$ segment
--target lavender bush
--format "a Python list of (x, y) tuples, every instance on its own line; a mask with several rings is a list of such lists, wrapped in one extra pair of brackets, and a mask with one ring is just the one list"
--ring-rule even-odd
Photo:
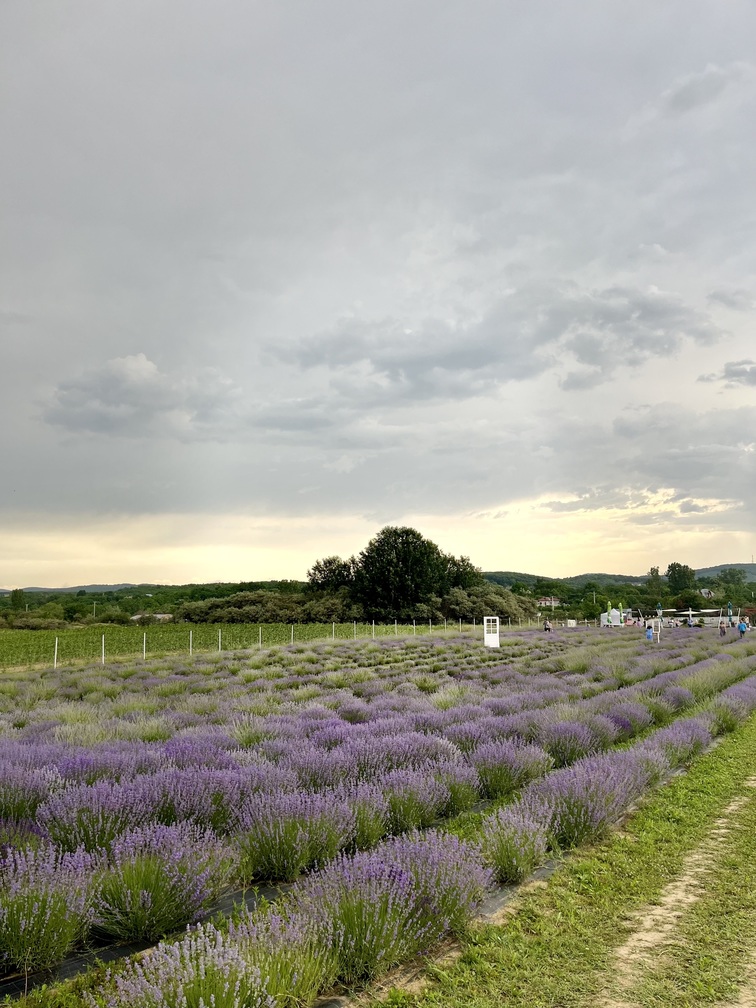
[(601, 747), (599, 741), (588, 725), (581, 722), (571, 721), (560, 721), (555, 723), (544, 725), (538, 735), (538, 740), (543, 747), (552, 757), (557, 767), (564, 767), (589, 754), (598, 751)]
[(235, 843), (239, 858), (239, 873), (242, 880), (291, 880), (306, 869), (325, 862), (350, 843), (355, 833), (355, 811), (334, 795), (298, 792), (293, 794), (255, 796), (238, 814)]
[(111, 846), (107, 868), (100, 879), (94, 905), (94, 916), (97, 929), (109, 937), (127, 940), (136, 938), (154, 940), (197, 920), (220, 894), (228, 882), (233, 864), (229, 849), (211, 831), (184, 824), (171, 826), (156, 825), (122, 835)]
[(310, 877), (290, 898), (290, 907), (295, 916), (305, 915), (337, 955), (339, 979), (348, 983), (375, 975), (431, 946), (446, 932), (459, 929), (479, 905), (491, 881), (491, 873), (482, 866), (476, 849), (452, 836), (433, 833), (392, 839), (372, 851), (338, 858), (324, 870)]
[(78, 785), (61, 790), (47, 799), (38, 809), (37, 819), (52, 841), (65, 851), (73, 851), (82, 846), (87, 851), (107, 848), (116, 837), (129, 830), (148, 824), (151, 816), (151, 809), (144, 799), (144, 795), (129, 784), (115, 784), (102, 779), (91, 785)]
[(434, 775), (447, 791), (449, 798), (439, 813), (445, 817), (451, 817), (469, 809), (477, 802), (482, 792), (482, 785), (480, 777), (476, 769), (472, 766), (464, 764), (440, 764), (436, 770)]
[(514, 792), (530, 781), (547, 773), (554, 765), (553, 758), (543, 749), (535, 745), (526, 745), (509, 741), (501, 741), (480, 746), (471, 754), (470, 759), (479, 776), (483, 793), (486, 797), (493, 798), (504, 797)]
[(33, 818), (38, 808), (48, 797), (53, 790), (63, 785), (63, 779), (55, 768), (44, 768), (36, 769), (10, 764), (0, 765), (0, 819), (17, 822)]
[(292, 912), (307, 917), (336, 956), (339, 979), (348, 984), (374, 976), (409, 958), (432, 943), (435, 929), (417, 898), (413, 879), (409, 872), (386, 862), (375, 850), (351, 857), (341, 856), (321, 872), (308, 878), (292, 897)]
[(439, 780), (434, 777), (431, 770), (393, 770), (383, 776), (381, 786), (388, 802), (389, 812), (390, 832), (396, 834), (421, 827), (427, 827), (437, 818), (450, 799), (449, 789)]
[(485, 820), (481, 842), (481, 847), (485, 861), (492, 866), (496, 877), (501, 883), (516, 883), (522, 881), (545, 859), (549, 843), (549, 833), (548, 824), (551, 818), (546, 808), (539, 816), (537, 806), (534, 802), (529, 809), (513, 806), (502, 809)]
[(81, 851), (63, 854), (48, 844), (35, 849), (10, 850), (0, 862), (0, 966), (27, 971), (49, 967), (59, 963), (84, 935), (90, 923), (93, 858)]
[(338, 789), (333, 793), (339, 800), (344, 802), (352, 810), (354, 817), (354, 830), (352, 842), (349, 846), (355, 850), (365, 850), (373, 847), (388, 835), (390, 822), (389, 802), (379, 786), (365, 783), (360, 783), (350, 787)]
[(257, 968), (247, 960), (238, 946), (210, 925), (189, 932), (181, 942), (159, 944), (146, 958), (129, 961), (124, 971), (114, 976), (98, 996), (85, 995), (89, 1008), (276, 1008), (276, 1002), (268, 992)]
[(530, 786), (523, 796), (523, 808), (541, 815), (548, 809), (548, 832), (561, 847), (571, 847), (600, 836), (615, 822), (633, 800), (642, 794), (649, 781), (648, 771), (632, 750), (581, 760), (572, 766), (558, 770)]
[(481, 864), (478, 849), (453, 835), (430, 831), (393, 838), (381, 845), (380, 854), (388, 863), (399, 866), (408, 872), (413, 879), (417, 896), (429, 915), (436, 930), (434, 941), (449, 931), (458, 931), (464, 926), (481, 904), (492, 883), (492, 873)]
[(282, 913), (279, 908), (266, 906), (233, 922), (229, 930), (229, 939), (236, 943), (246, 962), (258, 971), (268, 993), (274, 998), (277, 1008), (294, 1008), (311, 1003), (320, 991), (328, 988), (334, 981), (338, 972), (338, 958), (335, 949), (327, 944), (323, 937), (310, 921), (300, 915)]
[(694, 757), (702, 752), (710, 745), (712, 738), (712, 731), (704, 718), (691, 718), (675, 723), (655, 733), (645, 744), (645, 748), (659, 752), (667, 759), (672, 767), (682, 766), (690, 762)]

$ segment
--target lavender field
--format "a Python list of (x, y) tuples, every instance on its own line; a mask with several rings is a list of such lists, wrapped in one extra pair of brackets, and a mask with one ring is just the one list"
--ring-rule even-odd
[[(223, 654), (0, 674), (0, 973), (39, 972), (87, 945), (162, 939), (197, 923), (182, 939), (167, 940), (87, 996), (87, 1004), (109, 1006), (290, 1006), (306, 1004), (336, 984), (354, 985), (431, 948), (445, 935), (462, 929), (494, 885), (520, 881), (550, 854), (600, 837), (640, 796), (747, 718), (756, 705), (756, 641), (720, 640), (715, 631), (680, 629), (655, 644), (627, 631), (567, 630), (548, 635), (530, 630), (505, 637), (501, 650), (487, 650), (469, 636), (301, 644), (236, 656)], [(294, 883), (277, 902), (237, 913), (227, 926), (207, 920), (221, 897), (232, 889), (267, 883)], [(445, 825), (473, 806), (486, 812), (475, 838), (461, 840)]]

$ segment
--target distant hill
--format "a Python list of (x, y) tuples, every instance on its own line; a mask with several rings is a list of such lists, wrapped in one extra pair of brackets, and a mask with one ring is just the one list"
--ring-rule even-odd
[(700, 569), (696, 570), (697, 577), (716, 577), (724, 570), (733, 568), (743, 570), (746, 574), (746, 581), (751, 582), (756, 581), (756, 563), (729, 563)]
[[(23, 588), (26, 593), (63, 594), (74, 594), (80, 591), (97, 594), (135, 588), (146, 589), (205, 588), (217, 590), (219, 595), (225, 595), (233, 591), (262, 589), (298, 590), (304, 587), (304, 582), (284, 581), (270, 581), (266, 582), (215, 583), (211, 585), (193, 584), (187, 586), (125, 583), (111, 584), (94, 584), (52, 588), (32, 586)], [(519, 583), (531, 589), (537, 581), (555, 581), (579, 588), (589, 581), (601, 586), (625, 583), (630, 584), (641, 584), (646, 580), (647, 574), (634, 575), (599, 573), (585, 573), (564, 578), (513, 571), (483, 572), (487, 581), (507, 587)], [(756, 582), (756, 563), (732, 563), (697, 569), (695, 573), (698, 578), (716, 578), (724, 569), (735, 568), (745, 571), (747, 582)], [(0, 588), (0, 596), (9, 595), (11, 590)]]
[[(90, 593), (95, 593), (112, 592), (127, 588), (143, 587), (155, 587), (157, 586), (144, 584), (138, 585), (131, 583), (118, 583), (120, 584), (102, 585), (91, 584), (60, 588), (30, 587), (26, 587), (22, 589), (25, 592), (31, 593), (35, 592), (52, 594), (75, 593), (82, 590)], [(0, 594), (9, 594), (11, 589), (0, 589)]]
[[(633, 575), (598, 573), (587, 573), (561, 578), (520, 572), (504, 571), (484, 572), (484, 577), (491, 582), (507, 587), (515, 583), (520, 583), (531, 589), (537, 581), (555, 581), (579, 588), (590, 580), (601, 586), (624, 583), (641, 584), (646, 580), (647, 574)], [(756, 582), (756, 563), (730, 563), (695, 570), (696, 578), (715, 578), (725, 569), (736, 568), (744, 571), (748, 582)]]
[(555, 581), (576, 587), (581, 587), (587, 582), (591, 581), (600, 586), (622, 583), (642, 583), (647, 575), (629, 575), (598, 573), (587, 573), (564, 578), (557, 578), (544, 575), (537, 575), (519, 572), (502, 571), (498, 572), (484, 572), (484, 577), (491, 582), (507, 587), (519, 582), (529, 588), (533, 587), (537, 581)]

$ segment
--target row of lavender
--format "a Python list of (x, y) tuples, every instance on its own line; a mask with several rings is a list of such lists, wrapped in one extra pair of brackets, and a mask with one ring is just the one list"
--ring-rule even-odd
[[(548, 697), (552, 705), (500, 716), (466, 705), (441, 711), (440, 735), (432, 734), (427, 710), (411, 710), (409, 721), (384, 713), (373, 722), (338, 722), (312, 707), (300, 712), (301, 742), (278, 751), (254, 752), (254, 763), (207, 767), (183, 766), (77, 785), (78, 775), (97, 764), (52, 746), (16, 742), (15, 764), (6, 762), (3, 786), (7, 852), (0, 891), (0, 945), (7, 964), (28, 969), (55, 961), (87, 932), (118, 937), (156, 937), (200, 916), (230, 879), (287, 878), (325, 862), (340, 851), (368, 848), (390, 833), (399, 834), (469, 806), (479, 795), (504, 796), (551, 770), (671, 718), (698, 700), (745, 676), (752, 662), (724, 654), (568, 705)], [(194, 754), (215, 761), (233, 752), (207, 737), (183, 740)], [(455, 745), (443, 731), (478, 726)], [(123, 765), (110, 758), (120, 750), (108, 749), (105, 765), (113, 772)], [(43, 771), (33, 765), (42, 756), (48, 761)], [(482, 722), (490, 734), (481, 742)], [(133, 751), (124, 765), (132, 770)]]
[(274, 907), (247, 914), (224, 933), (209, 925), (200, 926), (178, 942), (162, 944), (142, 962), (132, 962), (87, 1001), (92, 1008), (176, 1008), (190, 1004), (230, 1008), (287, 1008), (308, 1003), (339, 980), (346, 985), (369, 978), (418, 953), (429, 951), (442, 935), (461, 929), (480, 905), (494, 878), (508, 880), (521, 878), (551, 851), (600, 837), (630, 805), (673, 770), (690, 762), (716, 735), (735, 727), (756, 708), (756, 675), (722, 693), (705, 713), (659, 730), (631, 748), (584, 759), (528, 785), (516, 802), (485, 821), (480, 846), (436, 832), (391, 839), (371, 851), (338, 858), (323, 870), (307, 877)]

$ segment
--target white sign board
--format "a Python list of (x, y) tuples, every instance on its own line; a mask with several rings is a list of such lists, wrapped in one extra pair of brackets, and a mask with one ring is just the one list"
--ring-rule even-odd
[(500, 647), (500, 622), (499, 617), (484, 617), (484, 645), (488, 647)]

